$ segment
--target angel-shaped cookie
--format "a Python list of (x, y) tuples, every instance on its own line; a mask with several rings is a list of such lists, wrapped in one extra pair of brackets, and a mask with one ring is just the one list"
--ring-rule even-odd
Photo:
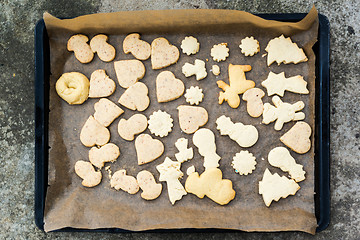
[(229, 64), (228, 70), (229, 74), (229, 85), (222, 81), (217, 81), (217, 86), (225, 92), (220, 92), (219, 97), (219, 104), (222, 104), (224, 100), (228, 102), (229, 106), (233, 108), (237, 108), (240, 103), (240, 99), (239, 94), (243, 93), (247, 90), (255, 87), (255, 82), (250, 80), (246, 80), (245, 72), (251, 71), (251, 65), (235, 65)]
[(183, 174), (180, 169), (181, 165), (181, 163), (177, 161), (172, 161), (170, 158), (166, 157), (163, 163), (157, 166), (156, 167), (156, 168), (160, 174), (159, 181), (165, 181), (167, 184), (169, 198), (171, 203), (174, 204), (176, 201), (181, 199), (183, 195), (186, 195), (187, 193), (184, 188), (182, 184), (180, 183), (179, 179), (182, 178)]
[(299, 101), (293, 104), (287, 103), (282, 101), (278, 96), (273, 96), (272, 101), (276, 107), (272, 106), (269, 102), (264, 104), (263, 118), (262, 122), (265, 124), (269, 124), (271, 122), (276, 121), (274, 126), (275, 130), (281, 130), (283, 126), (284, 123), (292, 121), (302, 120), (305, 118), (305, 114), (302, 112), (296, 112), (303, 109), (305, 105), (303, 101)]

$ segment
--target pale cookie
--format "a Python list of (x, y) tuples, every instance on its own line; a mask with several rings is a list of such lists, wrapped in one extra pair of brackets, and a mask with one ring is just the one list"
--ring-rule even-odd
[(284, 147), (276, 147), (269, 152), (268, 157), (268, 161), (272, 166), (280, 168), (283, 172), (288, 172), (291, 178), (298, 182), (305, 180), (305, 173), (307, 173), (303, 170), (303, 166), (301, 164), (297, 164), (294, 158), (291, 156), (289, 151)]
[(225, 205), (235, 198), (235, 192), (231, 180), (227, 179), (222, 179), (222, 173), (220, 169), (215, 168), (206, 169), (200, 176), (196, 171), (190, 175), (189, 175), (185, 183), (185, 188), (188, 193), (194, 193), (197, 197), (202, 198), (206, 196), (215, 202), (221, 205)]
[(250, 89), (255, 87), (255, 81), (247, 80), (245, 76), (245, 72), (251, 71), (251, 65), (235, 65), (229, 64), (228, 70), (229, 74), (229, 85), (222, 81), (217, 81), (217, 86), (225, 92), (219, 92), (219, 104), (222, 104), (224, 100), (228, 102), (229, 106), (233, 108), (237, 108), (240, 104), (240, 99), (239, 95)]
[(160, 69), (171, 65), (177, 62), (179, 58), (180, 54), (178, 48), (175, 46), (170, 44), (168, 40), (162, 37), (153, 40), (151, 44), (151, 59), (152, 69)]
[(188, 55), (195, 54), (199, 51), (200, 45), (196, 38), (192, 36), (188, 36), (190, 37), (185, 37), (184, 40), (182, 40), (181, 46), (182, 52)]
[(154, 139), (149, 135), (147, 134), (141, 134), (136, 138), (135, 143), (135, 147), (137, 155), (138, 163), (138, 165), (142, 165), (153, 161), (161, 156), (164, 151), (164, 146), (162, 142), (160, 140)]
[(151, 133), (155, 135), (155, 136), (164, 137), (168, 135), (172, 130), (173, 124), (173, 119), (172, 119), (170, 114), (169, 114), (164, 111), (159, 110), (150, 115), (148, 122), (148, 127)]
[(199, 80), (197, 81), (204, 79), (207, 75), (206, 67), (205, 66), (205, 62), (201, 60), (197, 59), (196, 59), (194, 63), (195, 64), (185, 63), (182, 68), (182, 73), (187, 77), (194, 75), (196, 76), (196, 80)]
[(267, 89), (267, 93), (269, 97), (270, 96), (276, 94), (282, 97), (283, 97), (285, 90), (296, 93), (305, 94), (309, 94), (309, 90), (307, 88), (307, 83), (302, 76), (299, 75), (287, 78), (285, 77), (285, 73), (283, 72), (276, 74), (270, 71), (269, 75), (268, 75), (267, 79), (262, 82), (261, 85)]
[(259, 42), (252, 36), (250, 37), (251, 38), (247, 37), (241, 40), (241, 42), (239, 46), (241, 50), (241, 54), (242, 53), (246, 56), (252, 56), (259, 52), (260, 50)]
[(213, 132), (209, 129), (205, 128), (201, 128), (194, 133), (193, 138), (193, 144), (198, 148), (199, 152), (200, 155), (204, 157), (204, 162), (203, 167), (204, 165), (205, 169), (211, 168), (215, 168), (219, 167), (219, 162), (221, 158), (216, 152), (215, 136)]
[(262, 99), (265, 95), (265, 94), (261, 89), (257, 88), (253, 88), (248, 90), (243, 94), (242, 100), (247, 101), (247, 110), (248, 114), (252, 117), (259, 117), (262, 115), (264, 108), (263, 102)]
[(220, 132), (221, 135), (228, 135), (231, 139), (235, 141), (242, 147), (250, 147), (254, 145), (257, 141), (258, 139), (258, 132), (256, 128), (252, 125), (245, 125), (240, 122), (238, 122), (234, 124), (229, 117), (222, 115), (216, 120), (217, 128)]
[(292, 121), (302, 120), (305, 118), (305, 114), (302, 112), (296, 112), (303, 109), (305, 105), (303, 101), (299, 101), (293, 104), (290, 104), (282, 101), (278, 96), (273, 96), (272, 101), (276, 107), (272, 106), (269, 102), (264, 104), (263, 118), (262, 123), (267, 124), (276, 120), (275, 124), (274, 126), (275, 130), (281, 130), (283, 126), (283, 124)]
[(75, 167), (75, 172), (79, 177), (83, 179), (82, 184), (83, 186), (88, 187), (92, 187), (96, 186), (100, 183), (102, 178), (102, 174), (100, 171), (96, 171), (90, 162), (80, 160), (76, 162)]
[(150, 57), (151, 51), (151, 47), (149, 43), (145, 41), (140, 39), (140, 35), (137, 33), (132, 33), (134, 34), (130, 34), (124, 39), (123, 44), (123, 50), (125, 54), (131, 53), (134, 57), (140, 60), (146, 60)]
[(182, 163), (189, 160), (193, 158), (193, 148), (187, 148), (188, 144), (188, 139), (184, 138), (179, 138), (175, 143), (175, 147), (177, 148), (179, 152), (175, 154), (175, 158), (181, 163)]
[(235, 172), (240, 174), (241, 175), (246, 175), (251, 174), (253, 170), (255, 170), (257, 162), (256, 164), (256, 159), (253, 154), (247, 151), (241, 151), (238, 153), (233, 157), (232, 165), (235, 170)]
[(280, 141), (297, 153), (302, 154), (303, 154), (309, 151), (311, 147), (311, 142), (310, 138), (312, 130), (311, 129), (310, 125), (305, 122), (301, 121), (299, 121), (287, 132), (282, 136), (280, 137)]
[(202, 93), (202, 89), (201, 89), (197, 86), (193, 87), (192, 85), (190, 88), (186, 90), (186, 92), (184, 96), (186, 98), (186, 102), (190, 103), (190, 105), (197, 105), (203, 100), (204, 94)]
[(297, 44), (292, 42), (293, 41), (289, 38), (291, 37), (285, 38), (284, 35), (280, 35), (282, 36), (270, 40), (266, 48), (265, 49), (266, 52), (268, 52), (267, 59), (267, 65), (269, 66), (274, 62), (276, 61), (279, 65), (282, 63), (286, 64), (293, 63), (295, 64), (308, 61), (308, 59), (305, 54), (303, 50), (304, 49), (299, 48)]
[(188, 176), (195, 172), (195, 168), (193, 164), (192, 166), (188, 167), (186, 173)]
[(115, 61), (114, 63), (114, 67), (118, 81), (119, 85), (124, 88), (128, 88), (133, 85), (145, 76), (145, 67), (144, 65), (141, 61), (134, 59), (131, 60), (125, 60)]
[(132, 110), (143, 111), (149, 106), (150, 102), (150, 100), (148, 96), (148, 89), (147, 87), (144, 83), (138, 82), (128, 88), (121, 96), (118, 102), (122, 105)]
[(214, 45), (211, 50), (211, 54), (210, 54), (214, 61), (220, 62), (221, 61), (225, 61), (226, 59), (229, 55), (229, 48), (227, 48), (227, 43), (219, 43), (221, 44)]
[(134, 140), (134, 136), (141, 133), (146, 130), (146, 129), (148, 125), (147, 117), (145, 115), (139, 114), (135, 114), (128, 119), (129, 120), (122, 119), (121, 118), (118, 124), (118, 132), (121, 138), (126, 139), (124, 140), (130, 141)]
[(139, 186), (137, 181), (135, 177), (126, 175), (126, 170), (122, 169), (115, 172), (112, 176), (110, 180), (110, 183), (111, 187), (117, 189), (115, 190), (120, 190), (120, 189), (130, 194), (136, 194), (139, 190)]
[(106, 127), (107, 127), (117, 118), (121, 115), (124, 111), (114, 103), (106, 98), (101, 98), (99, 101), (94, 104), (95, 113), (94, 114), (94, 118), (101, 124)]
[(120, 151), (118, 146), (112, 143), (108, 143), (99, 148), (95, 147), (92, 147), (89, 152), (89, 159), (92, 164), (96, 167), (100, 169), (104, 166), (104, 163), (109, 162), (114, 162), (120, 155)]
[(188, 134), (192, 134), (202, 126), (203, 126), (207, 123), (208, 119), (208, 114), (205, 108), (196, 106), (191, 106), (181, 105), (177, 107), (179, 116), (179, 124), (182, 131)]
[(284, 176), (280, 177), (277, 173), (273, 174), (266, 168), (263, 177), (261, 181), (259, 181), (259, 192), (263, 197), (264, 202), (267, 207), (269, 207), (273, 200), (274, 201), (279, 201), (281, 197), (282, 198), (285, 198), (290, 195), (295, 195), (295, 194), (300, 188), (300, 187), (295, 181)]
[(89, 86), (90, 84), (88, 78), (84, 75), (80, 73), (76, 72), (70, 72), (68, 73), (64, 73), (57, 81), (55, 86), (57, 94), (64, 100), (70, 104), (81, 104), (85, 101), (87, 100), (89, 93)]
[(90, 81), (89, 98), (94, 98), (107, 97), (113, 94), (116, 88), (116, 84), (115, 83), (105, 72), (105, 70), (99, 69), (100, 70), (96, 70), (91, 74)]
[(74, 35), (68, 40), (67, 45), (67, 50), (69, 51), (73, 51), (77, 60), (81, 62), (82, 63), (87, 63), (91, 62), (94, 56), (94, 54), (91, 49), (90, 45), (86, 42), (89, 40), (87, 36), (80, 34), (76, 34), (78, 35)]
[(89, 147), (91, 147), (96, 145), (101, 146), (107, 144), (110, 139), (110, 133), (108, 129), (102, 125), (92, 116), (90, 116), (85, 123), (81, 130), (80, 135), (80, 140), (84, 146)]
[(184, 92), (185, 88), (184, 83), (179, 79), (175, 78), (175, 76), (172, 72), (168, 71), (164, 71), (160, 73), (159, 73), (156, 79), (156, 87), (157, 101), (160, 102), (168, 102), (176, 99), (182, 96)]
[(161, 194), (162, 190), (162, 184), (158, 183), (156, 183), (155, 179), (151, 172), (150, 172), (146, 170), (143, 170), (137, 174), (137, 181), (139, 185), (139, 186), (143, 192), (141, 193), (141, 197), (146, 200), (153, 200), (157, 198)]
[(218, 76), (220, 73), (220, 67), (217, 65), (212, 65), (212, 73), (216, 76)]
[(181, 163), (176, 161), (172, 161), (170, 158), (166, 157), (163, 163), (157, 166), (156, 167), (156, 168), (160, 174), (159, 181), (164, 181), (167, 183), (168, 195), (171, 203), (173, 204), (187, 194), (183, 186), (180, 182), (179, 179), (183, 177), (183, 174), (180, 169), (181, 165)]
[(93, 52), (97, 54), (100, 59), (105, 62), (109, 62), (113, 60), (115, 58), (116, 52), (115, 48), (107, 42), (108, 38), (109, 37), (103, 34), (100, 34), (93, 37), (90, 42), (90, 46)]

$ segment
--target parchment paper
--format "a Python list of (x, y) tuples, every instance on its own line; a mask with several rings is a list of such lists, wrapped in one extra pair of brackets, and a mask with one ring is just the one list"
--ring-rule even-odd
[[(67, 20), (60, 20), (45, 12), (44, 17), (50, 39), (51, 59), (49, 133), (49, 176), (45, 212), (45, 232), (67, 227), (94, 229), (114, 227), (136, 231), (154, 229), (189, 228), (212, 228), (235, 229), (247, 231), (284, 231), (297, 230), (314, 234), (317, 225), (314, 210), (314, 146), (307, 154), (300, 155), (290, 151), (298, 163), (303, 164), (306, 172), (306, 179), (298, 184), (302, 187), (295, 195), (273, 203), (267, 208), (258, 192), (258, 183), (262, 178), (265, 169), (269, 168), (272, 173), (287, 174), (267, 163), (268, 152), (275, 147), (283, 145), (278, 138), (293, 126), (295, 122), (286, 123), (281, 131), (274, 131), (274, 123), (267, 125), (261, 124), (262, 118), (251, 118), (246, 111), (246, 102), (242, 101), (238, 109), (231, 109), (226, 102), (222, 105), (217, 104), (219, 89), (216, 84), (217, 79), (228, 82), (227, 64), (250, 64), (253, 69), (246, 74), (247, 79), (254, 80), (257, 87), (264, 89), (261, 84), (271, 70), (276, 73), (285, 72), (286, 77), (301, 74), (308, 83), (309, 95), (303, 95), (286, 92), (282, 100), (291, 103), (301, 100), (305, 102), (305, 120), (314, 130), (315, 106), (315, 58), (312, 48), (317, 39), (318, 21), (317, 12), (314, 7), (303, 20), (297, 23), (288, 23), (265, 20), (245, 12), (230, 10), (176, 10), (105, 13), (89, 15)], [(77, 71), (83, 73), (89, 78), (92, 72), (97, 69), (105, 69), (108, 75), (117, 82), (113, 62), (103, 63), (96, 55), (90, 64), (82, 64), (75, 59), (74, 54), (66, 49), (67, 40), (73, 34), (80, 33), (87, 34), (90, 38), (99, 33), (109, 34), (109, 41), (117, 50), (116, 60), (133, 58), (132, 54), (124, 55), (122, 48), (122, 42), (125, 36), (132, 32), (142, 33), (142, 38), (150, 43), (157, 37), (163, 36), (180, 49), (181, 41), (186, 36), (192, 35), (199, 39), (201, 52), (190, 56), (181, 53), (178, 63), (161, 70), (151, 70), (150, 58), (145, 61), (146, 75), (141, 81), (148, 86), (151, 103), (148, 109), (142, 113), (148, 117), (155, 111), (160, 109), (170, 113), (174, 121), (173, 130), (168, 136), (160, 139), (165, 144), (165, 153), (158, 159), (141, 167), (137, 165), (134, 142), (127, 142), (118, 136), (117, 127), (120, 118), (128, 118), (136, 112), (122, 107), (126, 112), (110, 125), (111, 141), (120, 147), (121, 154), (116, 162), (110, 165), (113, 172), (125, 168), (128, 174), (134, 176), (140, 171), (146, 169), (153, 173), (158, 182), (159, 174), (155, 168), (167, 156), (174, 160), (177, 150), (173, 144), (180, 136), (189, 139), (189, 144), (194, 150), (194, 159), (181, 165), (185, 177), (180, 181), (184, 184), (187, 177), (186, 169), (193, 164), (199, 173), (203, 173), (203, 158), (199, 155), (198, 150), (192, 143), (192, 136), (180, 132), (176, 107), (182, 104), (187, 104), (184, 97), (168, 103), (156, 103), (155, 81), (157, 74), (164, 70), (170, 70), (183, 81), (186, 87), (195, 86), (202, 88), (205, 96), (200, 106), (205, 107), (209, 114), (209, 120), (205, 127), (212, 129), (216, 137), (217, 153), (221, 156), (220, 167), (223, 173), (223, 177), (232, 180), (237, 196), (227, 205), (221, 206), (207, 198), (199, 199), (194, 194), (189, 194), (172, 206), (168, 198), (167, 188), (164, 182), (161, 196), (153, 201), (144, 201), (139, 194), (133, 195), (110, 188), (109, 177), (106, 171), (102, 168), (103, 178), (101, 184), (93, 188), (86, 188), (81, 185), (81, 179), (74, 173), (74, 163), (80, 159), (87, 160), (89, 148), (84, 147), (79, 140), (81, 128), (89, 116), (94, 113), (93, 105), (99, 99), (89, 99), (82, 105), (70, 106), (55, 93), (55, 81), (65, 72)], [(281, 34), (291, 37), (305, 52), (309, 59), (307, 63), (266, 66), (265, 48), (269, 40)], [(227, 136), (221, 136), (216, 128), (215, 119), (224, 114), (234, 121), (254, 125), (259, 131), (259, 140), (252, 148), (243, 149)], [(248, 150), (255, 155), (257, 161), (256, 170), (248, 176), (237, 175), (231, 165), (232, 157), (241, 150)], [(209, 74), (204, 80), (196, 81), (195, 77), (185, 78), (180, 69), (185, 62), (193, 63), (195, 59), (209, 60), (205, 63)], [(261, 52), (252, 57), (246, 57), (240, 53), (239, 43), (245, 36), (254, 36), (260, 43)], [(230, 49), (230, 56), (225, 62), (215, 63), (209, 54), (212, 45), (227, 42)], [(219, 64), (222, 73), (216, 78), (210, 71), (212, 64)], [(117, 90), (109, 99), (116, 102), (124, 91), (117, 83)], [(264, 96), (263, 102), (271, 102), (271, 98)]]

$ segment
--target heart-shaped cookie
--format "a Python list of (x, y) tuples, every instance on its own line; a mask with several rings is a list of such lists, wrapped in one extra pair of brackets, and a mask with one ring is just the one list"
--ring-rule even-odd
[(101, 98), (98, 102), (94, 104), (95, 113), (94, 114), (94, 118), (101, 124), (106, 127), (110, 125), (115, 119), (121, 115), (124, 111), (114, 103), (106, 98)]
[(303, 154), (309, 151), (311, 147), (311, 142), (310, 138), (312, 130), (311, 129), (310, 125), (305, 122), (301, 121), (299, 121), (287, 132), (282, 136), (280, 137), (280, 141), (282, 142), (291, 149), (297, 153), (302, 154)]
[(208, 114), (205, 108), (196, 106), (192, 106), (182, 105), (177, 108), (179, 112), (179, 122), (181, 130), (188, 134), (192, 134), (202, 126), (206, 124), (208, 120)]
[(148, 125), (147, 117), (145, 115), (139, 114), (135, 114), (128, 119), (128, 120), (123, 119), (119, 120), (118, 129), (119, 136), (128, 141), (130, 141), (134, 140), (134, 136), (145, 131)]
[(106, 97), (111, 95), (115, 90), (116, 86), (115, 82), (106, 75), (105, 70), (101, 69), (97, 70), (95, 70), (91, 75), (90, 82), (89, 97), (92, 98)]
[(183, 95), (185, 88), (184, 83), (179, 79), (175, 78), (175, 76), (172, 72), (168, 71), (164, 71), (159, 74), (158, 75), (156, 79), (156, 90), (157, 98), (158, 102), (168, 102), (176, 99)]
[(106, 144), (110, 139), (110, 133), (108, 129), (102, 125), (92, 116), (90, 116), (82, 128), (80, 134), (80, 139), (83, 145), (87, 147), (91, 147), (96, 145), (101, 146)]
[(135, 143), (135, 147), (137, 154), (138, 161), (138, 165), (142, 165), (150, 162), (156, 159), (161, 156), (164, 151), (164, 146), (162, 142), (160, 140), (154, 139), (148, 134), (141, 134), (136, 138)]
[(147, 87), (144, 83), (138, 82), (128, 88), (121, 96), (118, 102), (122, 105), (132, 110), (144, 111), (149, 105), (150, 104), (150, 100), (148, 96), (148, 89)]
[(151, 57), (152, 69), (160, 69), (171, 65), (172, 64), (176, 63), (180, 56), (178, 48), (175, 46), (170, 44), (168, 40), (164, 38), (160, 37), (153, 40), (151, 44)]
[(96, 147), (92, 147), (89, 152), (89, 159), (91, 163), (95, 166), (100, 169), (104, 166), (104, 163), (109, 162), (113, 162), (119, 157), (120, 153), (119, 147), (116, 145), (112, 143), (108, 143), (103, 146), (99, 148)]
[(118, 81), (120, 86), (124, 88), (128, 88), (133, 85), (139, 80), (143, 78), (145, 74), (145, 67), (144, 65), (141, 61), (134, 59), (130, 60), (123, 60), (114, 62), (114, 67)]

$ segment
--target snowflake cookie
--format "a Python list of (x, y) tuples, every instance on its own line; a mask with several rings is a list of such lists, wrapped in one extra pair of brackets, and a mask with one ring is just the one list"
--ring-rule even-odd
[(242, 53), (246, 56), (252, 56), (259, 52), (260, 50), (259, 42), (252, 36), (250, 37), (251, 38), (247, 37), (241, 40), (241, 44), (239, 46), (241, 50)]
[(203, 92), (202, 94), (202, 89), (201, 89), (197, 86), (195, 87), (191, 86), (190, 88), (186, 90), (186, 94), (184, 95), (186, 99), (186, 102), (190, 103), (192, 105), (198, 105), (202, 100), (204, 96)]
[(170, 114), (169, 114), (164, 111), (159, 110), (150, 115), (148, 122), (148, 127), (151, 133), (155, 135), (156, 136), (162, 137), (166, 136), (172, 131), (173, 123), (173, 119), (172, 119)]
[(241, 175), (246, 175), (251, 174), (254, 169), (255, 171), (256, 159), (253, 155), (253, 154), (247, 151), (239, 151), (241, 152), (237, 153), (236, 154), (233, 158), (232, 165), (235, 170), (235, 172), (240, 174)]
[(229, 48), (227, 48), (227, 43), (219, 43), (221, 44), (214, 45), (211, 50), (211, 56), (212, 56), (214, 61), (220, 62), (221, 61), (225, 61), (226, 59), (229, 55)]
[(200, 45), (196, 38), (189, 36), (184, 38), (186, 39), (182, 40), (181, 47), (183, 53), (188, 54), (186, 55), (196, 54), (199, 50)]

